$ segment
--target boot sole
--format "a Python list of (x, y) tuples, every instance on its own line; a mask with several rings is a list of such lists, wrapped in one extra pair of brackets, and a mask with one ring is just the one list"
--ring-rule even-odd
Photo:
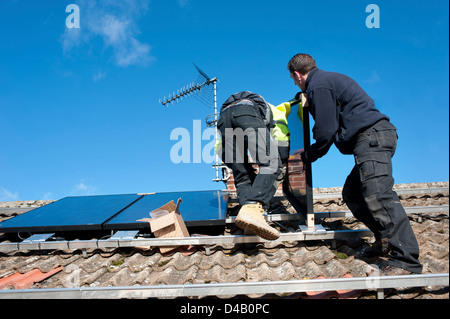
[(269, 240), (275, 240), (279, 238), (280, 237), (279, 233), (274, 231), (272, 227), (260, 224), (259, 223), (249, 219), (243, 218), (239, 218), (239, 215), (235, 222), (236, 226), (242, 229), (249, 229), (256, 233), (258, 236), (264, 239)]

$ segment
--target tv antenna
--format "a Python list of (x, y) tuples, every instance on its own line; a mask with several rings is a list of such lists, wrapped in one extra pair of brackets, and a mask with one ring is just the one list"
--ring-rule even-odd
[[(207, 116), (206, 121), (207, 126), (210, 127), (214, 126), (215, 132), (215, 143), (218, 139), (218, 131), (217, 124), (218, 120), (217, 99), (217, 85), (218, 79), (217, 77), (211, 78), (194, 63), (193, 64), (199, 74), (197, 82), (193, 82), (175, 92), (167, 98), (161, 99), (159, 101), (162, 105), (167, 106), (169, 104), (173, 105), (173, 103), (182, 101), (183, 97), (186, 98), (193, 95), (202, 103), (209, 107), (213, 102), (214, 106), (214, 113)], [(219, 163), (219, 159), (218, 154), (215, 154), (215, 163), (213, 166), (216, 171), (216, 177), (212, 180), (217, 182), (222, 181), (226, 181), (230, 176), (229, 169), (224, 165)], [(219, 169), (223, 169), (223, 178), (219, 178)], [(211, 87), (213, 90), (213, 94), (211, 94)]]

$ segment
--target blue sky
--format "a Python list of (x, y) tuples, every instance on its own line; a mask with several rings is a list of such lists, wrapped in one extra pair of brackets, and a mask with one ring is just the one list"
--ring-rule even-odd
[[(448, 181), (449, 153), (449, 5), (447, 0), (422, 1), (350, 0), (284, 1), (128, 0), (124, 1), (100, 0), (1, 0), (0, 5), (0, 130), (0, 201), (47, 199), (59, 199), (66, 196), (81, 195), (223, 189), (223, 184), (212, 182), (215, 173), (210, 163), (195, 163), (192, 153), (190, 163), (173, 164), (169, 153), (178, 141), (169, 139), (174, 129), (183, 128), (189, 131), (191, 145), (207, 146), (208, 140), (200, 141), (194, 127), (201, 121), (201, 132), (206, 129), (205, 118), (214, 111), (193, 96), (166, 108), (159, 104), (159, 99), (197, 79), (197, 72), (191, 63), (196, 63), (211, 77), (218, 77), (218, 100), (219, 106), (234, 92), (249, 90), (261, 94), (274, 105), (293, 97), (298, 90), (290, 78), (286, 66), (292, 56), (300, 52), (312, 54), (321, 69), (343, 73), (355, 79), (375, 101), (377, 107), (389, 116), (398, 129), (399, 139), (397, 152), (394, 158), (394, 175), (396, 183)], [(334, 146), (327, 155), (313, 164), (313, 187), (341, 187), (353, 165), (353, 157), (341, 155)], [(66, 28), (66, 6), (76, 4), (80, 9), (80, 28)], [(366, 6), (372, 3), (379, 6), (380, 28), (368, 28)], [(301, 146), (294, 118), (289, 123), (293, 132), (293, 150)]]

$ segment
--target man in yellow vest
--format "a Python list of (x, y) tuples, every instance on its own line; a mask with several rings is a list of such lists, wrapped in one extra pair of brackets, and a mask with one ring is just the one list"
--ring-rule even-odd
[[(283, 179), (285, 174), (282, 165), (289, 158), (290, 142), (290, 135), (287, 123), (287, 118), (290, 113), (290, 103), (284, 103), (276, 107), (266, 102), (262, 96), (248, 91), (244, 91), (232, 95), (226, 100), (221, 109), (218, 124), (218, 129), (221, 134), (220, 144), (216, 147), (216, 151), (220, 156), (222, 160), (233, 172), (239, 201), (241, 208), (236, 219), (236, 224), (239, 228), (252, 230), (260, 237), (270, 240), (278, 239), (280, 235), (278, 231), (267, 223), (264, 217), (264, 210), (268, 209), (269, 203)], [(254, 172), (253, 163), (260, 167), (258, 175)], [(248, 153), (250, 153), (254, 163), (249, 161)]]

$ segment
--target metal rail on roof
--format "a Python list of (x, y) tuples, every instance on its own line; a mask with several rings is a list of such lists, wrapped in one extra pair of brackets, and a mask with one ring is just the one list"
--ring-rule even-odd
[[(110, 249), (128, 247), (147, 247), (180, 246), (188, 245), (199, 246), (209, 246), (219, 244), (258, 243), (269, 242), (259, 236), (231, 235), (229, 236), (199, 236), (172, 238), (143, 238), (123, 239), (119, 237), (119, 239), (82, 240), (62, 241), (27, 241), (11, 243), (4, 243), (0, 244), (0, 252), (22, 251), (29, 250), (66, 250), (89, 249), (95, 249), (99, 248)], [(327, 240), (369, 237), (373, 235), (371, 231), (366, 229), (361, 230), (311, 231), (306, 231), (290, 233), (282, 233), (279, 239), (271, 242), (302, 241), (313, 240)]]
[[(394, 191), (399, 195), (415, 195), (432, 194), (449, 193), (449, 187), (441, 187), (419, 188), (395, 188), (394, 186)], [(342, 198), (342, 193), (340, 192), (333, 192), (331, 193), (313, 193), (314, 200), (315, 199), (323, 199), (338, 198)]]
[[(239, 235), (235, 236), (216, 236), (194, 237), (172, 238), (132, 238), (113, 237), (109, 239), (104, 239), (60, 241), (51, 241), (27, 239), (21, 242), (7, 243), (0, 243), (0, 252), (20, 251), (29, 250), (67, 250), (105, 248), (134, 247), (151, 247), (189, 245), (198, 245), (207, 246), (219, 244), (248, 243), (258, 243), (267, 241), (257, 236), (248, 236)], [(352, 230), (340, 230), (308, 229), (303, 228), (301, 232), (282, 233), (280, 237), (276, 242), (291, 241), (326, 240), (347, 239), (351, 238), (356, 239), (363, 237), (369, 237), (373, 235), (368, 229)], [(428, 213), (439, 212), (448, 213), (449, 205), (443, 206), (409, 207), (405, 208), (407, 213)], [(335, 211), (331, 212), (316, 212), (315, 215), (316, 220), (327, 218), (352, 217), (353, 215), (348, 211)], [(294, 221), (300, 218), (295, 214), (270, 214), (266, 217), (268, 221), (274, 222), (291, 220)], [(226, 218), (226, 223), (234, 223), (235, 216)]]
[(110, 299), (133, 298), (153, 298), (176, 297), (211, 296), (243, 295), (254, 294), (287, 293), (318, 291), (349, 290), (364, 290), (377, 291), (378, 298), (384, 298), (384, 289), (404, 287), (449, 286), (449, 273), (436, 274), (411, 275), (399, 276), (386, 276), (345, 278), (281, 281), (259, 282), (222, 283), (200, 284), (172, 285), (138, 286), (104, 287), (91, 287), (44, 289), (9, 290), (0, 291), (0, 299), (41, 299), (45, 298), (60, 299)]
[[(436, 213), (449, 213), (449, 205), (440, 205), (438, 206), (424, 206), (408, 207), (404, 207), (407, 214), (413, 214)], [(315, 212), (316, 221), (319, 218), (338, 218), (343, 217), (347, 218), (350, 217), (354, 217), (350, 210), (346, 210), (344, 211), (339, 211), (319, 212)]]
[[(441, 205), (439, 206), (424, 206), (408, 207), (404, 207), (407, 214), (433, 213), (449, 213), (449, 205)], [(320, 219), (329, 218), (337, 218), (346, 217), (344, 218), (354, 217), (350, 210), (344, 210), (342, 211), (335, 211), (319, 212), (315, 212), (314, 214), (316, 221)], [(292, 221), (299, 220), (300, 216), (297, 214), (269, 214), (265, 217), (267, 221)], [(226, 219), (226, 223), (234, 223), (236, 217), (231, 216)]]

